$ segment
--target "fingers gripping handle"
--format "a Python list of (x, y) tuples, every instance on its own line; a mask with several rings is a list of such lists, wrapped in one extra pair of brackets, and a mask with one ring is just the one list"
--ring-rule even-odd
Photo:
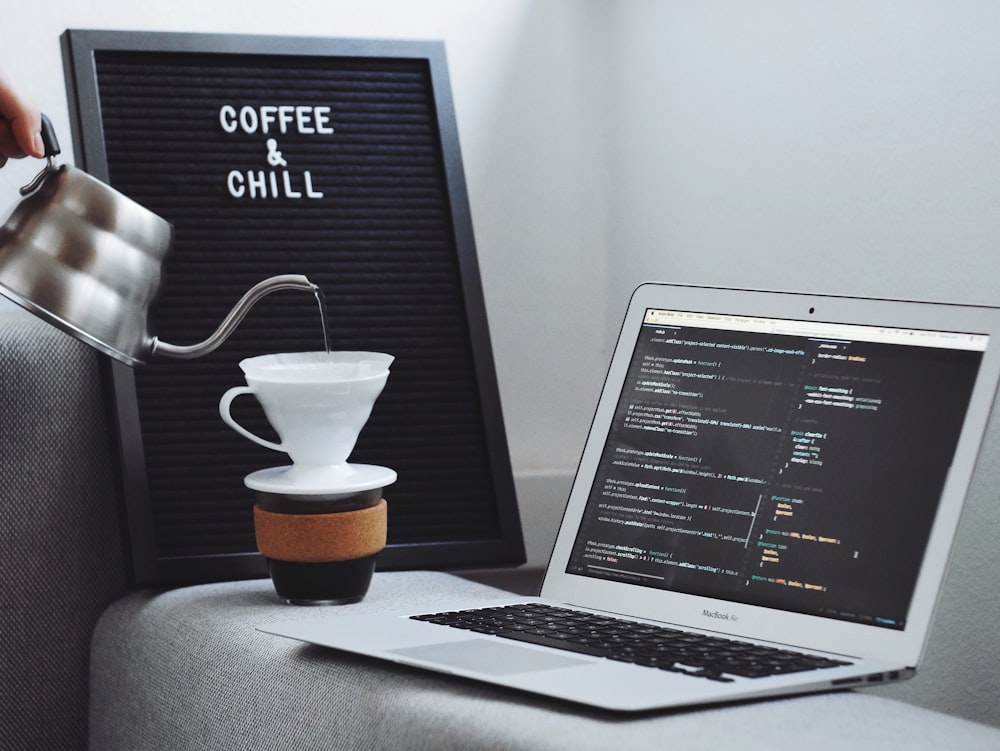
[(264, 447), (281, 452), (287, 452), (282, 444), (266, 440), (249, 431), (237, 422), (232, 416), (230, 410), (232, 402), (238, 397), (245, 394), (254, 395), (253, 389), (247, 386), (238, 386), (229, 389), (220, 400), (219, 409), (221, 418), (240, 435)]

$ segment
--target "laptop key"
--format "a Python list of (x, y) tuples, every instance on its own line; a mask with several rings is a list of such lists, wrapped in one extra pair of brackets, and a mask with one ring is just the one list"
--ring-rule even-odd
[(730, 683), (735, 681), (732, 677), (723, 676), (721, 672), (702, 668), (704, 669), (689, 673), (687, 674), (696, 677), (700, 677), (719, 682), (723, 682)]
[(544, 635), (525, 632), (502, 632), (495, 635), (514, 640), (541, 646), (551, 647), (565, 651), (597, 657), (607, 657), (606, 650), (595, 646), (568, 641)]

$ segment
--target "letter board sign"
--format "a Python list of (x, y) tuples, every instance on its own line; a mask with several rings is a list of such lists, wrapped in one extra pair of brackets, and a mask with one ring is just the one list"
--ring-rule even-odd
[[(519, 563), (524, 555), (442, 43), (254, 36), (69, 30), (62, 39), (78, 165), (173, 223), (176, 245), (165, 263), (161, 295), (150, 319), (158, 339), (180, 345), (197, 343), (213, 332), (242, 294), (259, 281), (277, 274), (305, 274), (326, 296), (332, 348), (383, 351), (396, 356), (389, 380), (350, 460), (392, 467), (400, 477), (385, 493), (389, 504), (389, 541), (378, 562), (382, 569)], [(135, 583), (183, 583), (266, 576), (253, 536), (252, 497), (241, 479), (254, 470), (289, 463), (286, 456), (254, 445), (232, 432), (218, 417), (218, 400), (227, 388), (244, 382), (238, 361), (257, 354), (321, 349), (323, 340), (317, 302), (309, 293), (282, 291), (262, 298), (218, 351), (192, 361), (157, 359), (135, 369), (108, 360), (107, 372), (125, 515)], [(267, 432), (264, 416), (250, 404), (238, 419), (257, 433)]]

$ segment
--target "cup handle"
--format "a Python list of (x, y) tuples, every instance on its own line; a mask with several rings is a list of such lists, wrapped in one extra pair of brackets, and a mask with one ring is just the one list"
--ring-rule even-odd
[(230, 409), (232, 402), (239, 396), (245, 394), (254, 394), (253, 389), (247, 386), (238, 386), (230, 389), (225, 393), (220, 401), (219, 410), (221, 418), (238, 433), (248, 439), (264, 447), (281, 452), (287, 452), (283, 445), (259, 437), (242, 426), (231, 416)]

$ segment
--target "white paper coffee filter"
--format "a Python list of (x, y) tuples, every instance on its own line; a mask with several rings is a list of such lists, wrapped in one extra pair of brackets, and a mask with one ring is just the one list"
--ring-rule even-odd
[(269, 354), (246, 359), (240, 362), (240, 367), (249, 379), (288, 382), (327, 382), (348, 381), (384, 375), (395, 358), (385, 353), (355, 351), (313, 352)]

